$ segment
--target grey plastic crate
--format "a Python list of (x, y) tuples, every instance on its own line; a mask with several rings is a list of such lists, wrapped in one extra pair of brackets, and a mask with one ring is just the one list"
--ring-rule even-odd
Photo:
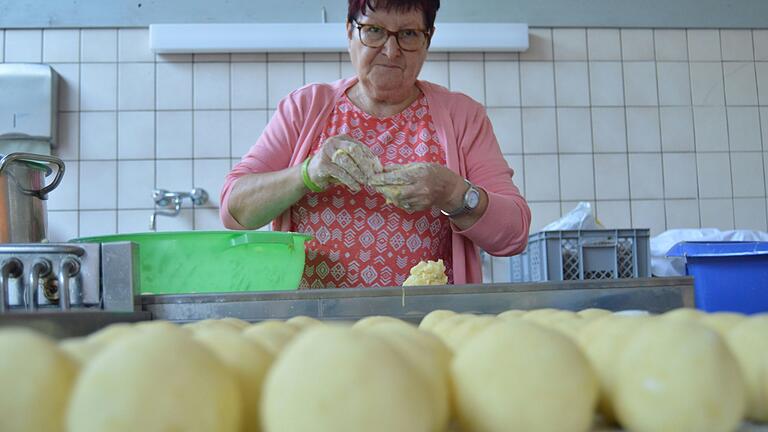
[(528, 282), (649, 277), (650, 273), (649, 229), (618, 229), (616, 230), (577, 230), (541, 232), (529, 235), (528, 248), (521, 254), (510, 258), (510, 277), (512, 282)]

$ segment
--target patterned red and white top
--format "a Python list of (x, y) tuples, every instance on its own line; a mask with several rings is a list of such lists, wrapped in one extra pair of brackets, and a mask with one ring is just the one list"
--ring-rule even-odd
[[(385, 197), (367, 186), (356, 194), (342, 185), (334, 185), (320, 193), (308, 193), (291, 208), (292, 231), (312, 234), (315, 238), (305, 244), (307, 250), (305, 268), (299, 288), (316, 288), (398, 286), (408, 277), (410, 268), (424, 260), (444, 259), (449, 283), (453, 283), (450, 221), (436, 209), (421, 211), (406, 211), (386, 203)], [(380, 119), (366, 113), (357, 107), (344, 95), (336, 103), (327, 125), (310, 152), (314, 154), (327, 137), (343, 134), (349, 135), (368, 146), (380, 159), (383, 165), (428, 162), (445, 165), (445, 152), (438, 139), (426, 99), (423, 95), (402, 112), (390, 117)]]

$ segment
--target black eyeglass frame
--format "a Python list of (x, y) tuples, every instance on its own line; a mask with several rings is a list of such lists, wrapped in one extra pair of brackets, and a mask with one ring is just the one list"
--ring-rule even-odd
[[(391, 36), (394, 36), (398, 46), (402, 51), (411, 52), (415, 52), (426, 46), (428, 47), (431, 41), (432, 32), (430, 30), (408, 29), (403, 29), (396, 31), (392, 31), (379, 25), (371, 24), (362, 24), (354, 20), (350, 23), (358, 30), (358, 38), (363, 45), (370, 48), (379, 48), (385, 45)], [(399, 38), (399, 34), (404, 31), (411, 31), (421, 33), (426, 37), (424, 43), (421, 47), (414, 49), (407, 49), (402, 46)], [(385, 32), (386, 36), (381, 45), (375, 46), (369, 45), (363, 42), (362, 33), (362, 27), (374, 27), (379, 28)]]

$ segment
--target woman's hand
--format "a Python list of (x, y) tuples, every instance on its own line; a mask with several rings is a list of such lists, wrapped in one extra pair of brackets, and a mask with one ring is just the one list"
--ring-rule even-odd
[(467, 185), (460, 176), (442, 165), (431, 163), (418, 162), (404, 165), (392, 165), (385, 167), (385, 172), (372, 176), (368, 183), (385, 196), (388, 201), (399, 207), (409, 211), (419, 211), (434, 207), (448, 211), (457, 207), (461, 203)]
[(320, 187), (325, 188), (332, 182), (337, 181), (345, 185), (354, 192), (360, 191), (363, 185), (367, 184), (370, 177), (383, 171), (380, 160), (371, 151), (367, 146), (346, 135), (338, 135), (325, 140), (318, 152), (312, 158), (307, 169), (310, 179)]

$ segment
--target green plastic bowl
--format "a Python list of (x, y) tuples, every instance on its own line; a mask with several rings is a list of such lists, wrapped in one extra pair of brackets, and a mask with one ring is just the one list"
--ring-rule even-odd
[(312, 236), (287, 232), (245, 231), (190, 231), (186, 232), (153, 232), (90, 237), (74, 239), (73, 242), (88, 243), (136, 242), (139, 246), (141, 294), (166, 294), (294, 290), (298, 288), (305, 261), (304, 243)]

